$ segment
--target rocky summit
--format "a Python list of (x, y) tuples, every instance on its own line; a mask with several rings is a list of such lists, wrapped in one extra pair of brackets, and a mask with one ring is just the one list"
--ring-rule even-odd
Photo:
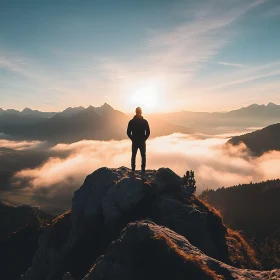
[(227, 228), (224, 224), (218, 212), (197, 198), (194, 193), (194, 189), (185, 185), (184, 180), (168, 168), (131, 173), (130, 169), (123, 167), (115, 169), (100, 168), (88, 176), (82, 186), (74, 194), (71, 210), (53, 220), (43, 231), (39, 239), (37, 251), (33, 258), (32, 266), (21, 276), (21, 280), (71, 280), (82, 279), (86, 280), (105, 279), (236, 279), (280, 279), (280, 270), (262, 271), (253, 251), (243, 238), (237, 233)]

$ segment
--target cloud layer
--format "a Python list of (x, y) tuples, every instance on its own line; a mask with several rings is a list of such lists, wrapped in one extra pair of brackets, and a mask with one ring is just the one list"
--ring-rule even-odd
[[(83, 141), (71, 144), (60, 144), (45, 151), (45, 156), (38, 165), (15, 170), (9, 191), (2, 192), (0, 198), (16, 203), (30, 203), (42, 206), (49, 210), (60, 212), (68, 209), (71, 205), (71, 199), (75, 190), (79, 188), (88, 174), (103, 166), (112, 167), (129, 166), (130, 160), (130, 141)], [(198, 192), (208, 188), (226, 187), (242, 183), (255, 182), (270, 179), (279, 178), (280, 170), (280, 152), (270, 152), (259, 158), (251, 157), (245, 146), (234, 147), (225, 145), (227, 139), (219, 138), (210, 138), (189, 136), (180, 134), (174, 134), (169, 136), (161, 137), (150, 140), (147, 145), (147, 160), (149, 169), (156, 169), (167, 166), (182, 176), (186, 170), (195, 169), (198, 188)], [(136, 166), (140, 167), (140, 155), (138, 155)]]

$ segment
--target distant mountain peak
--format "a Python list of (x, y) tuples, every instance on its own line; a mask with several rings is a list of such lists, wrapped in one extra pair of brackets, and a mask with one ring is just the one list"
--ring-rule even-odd
[(107, 103), (106, 102), (99, 108), (102, 109), (104, 111), (105, 109), (106, 112), (113, 111), (114, 111), (114, 108)]
[(272, 102), (270, 102), (266, 105), (262, 104), (252, 104), (247, 107), (245, 107), (245, 109), (248, 108), (254, 108), (265, 107), (269, 107), (276, 108), (280, 106)]
[(102, 108), (108, 108), (113, 109), (113, 107), (109, 105), (109, 104), (105, 102), (101, 107)]
[(272, 108), (276, 107), (278, 107), (280, 106), (272, 102), (269, 102), (267, 105), (267, 107), (274, 107)]
[(85, 109), (87, 110), (95, 110), (96, 108), (91, 105), (90, 106)]
[(102, 116), (107, 114), (111, 114), (110, 113), (115, 111), (109, 104), (105, 102), (101, 107), (96, 107), (95, 110), (96, 113)]
[(22, 112), (24, 113), (29, 112), (33, 112), (33, 110), (27, 107), (23, 109)]
[[(264, 106), (263, 104), (262, 105), (256, 104), (256, 103), (250, 105), (247, 108), (258, 108), (258, 107), (261, 107)], [(245, 108), (246, 108), (246, 107)]]
[(70, 107), (66, 108), (63, 112), (68, 111), (82, 109), (86, 109), (84, 107), (80, 106), (78, 107)]
[(66, 117), (72, 116), (80, 112), (85, 110), (85, 108), (81, 106), (77, 107), (69, 107), (63, 111), (63, 112), (58, 115)]

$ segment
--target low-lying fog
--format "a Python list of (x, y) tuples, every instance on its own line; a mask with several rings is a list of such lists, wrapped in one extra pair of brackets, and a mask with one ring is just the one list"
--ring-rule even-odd
[[(112, 167), (130, 166), (131, 144), (129, 140), (119, 141), (82, 141), (71, 144), (60, 144), (50, 148), (45, 142), (18, 142), (0, 139), (0, 199), (16, 204), (27, 203), (43, 207), (48, 211), (60, 212), (70, 208), (71, 204), (71, 199), (75, 190), (81, 186), (86, 176), (102, 166)], [(258, 158), (251, 157), (245, 146), (234, 147), (225, 145), (227, 139), (220, 136), (209, 138), (203, 135), (191, 135), (175, 134), (148, 140), (147, 145), (147, 169), (154, 169), (167, 166), (182, 176), (186, 170), (194, 169), (197, 181), (198, 192), (208, 188), (226, 187), (242, 183), (254, 182), (278, 178), (280, 173), (280, 152), (270, 152)], [(140, 168), (140, 152), (137, 157), (137, 167)]]

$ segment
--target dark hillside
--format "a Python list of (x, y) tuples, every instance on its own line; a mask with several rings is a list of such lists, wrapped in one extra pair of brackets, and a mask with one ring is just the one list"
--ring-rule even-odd
[(250, 239), (264, 267), (268, 269), (280, 267), (280, 206), (279, 202), (280, 192), (280, 180), (273, 180), (265, 182), (253, 184), (248, 184), (236, 186), (228, 188), (222, 188), (215, 190), (209, 190), (205, 191), (201, 194), (201, 198), (206, 201), (211, 205), (219, 209), (226, 224), (232, 228), (241, 232)]
[(280, 123), (279, 123), (267, 127), (263, 129), (250, 133), (239, 136), (234, 137), (228, 141), (229, 144), (236, 145), (243, 143), (252, 151), (254, 155), (259, 156), (265, 153), (266, 152), (275, 150), (278, 151), (280, 150)]
[(247, 236), (258, 238), (264, 238), (280, 227), (280, 205), (279, 201), (280, 193), (280, 180), (273, 180), (265, 182), (240, 185), (227, 188), (220, 188), (216, 190), (207, 190), (202, 193), (200, 197), (205, 200), (211, 205), (221, 211), (224, 220), (226, 224), (230, 225), (234, 228), (245, 232)]
[(20, 275), (25, 272), (32, 262), (32, 258), (37, 249), (39, 237), (43, 228), (50, 222), (53, 217), (37, 208), (28, 206), (23, 206), (15, 207), (0, 203), (0, 242), (1, 276), (8, 280), (18, 280)]

